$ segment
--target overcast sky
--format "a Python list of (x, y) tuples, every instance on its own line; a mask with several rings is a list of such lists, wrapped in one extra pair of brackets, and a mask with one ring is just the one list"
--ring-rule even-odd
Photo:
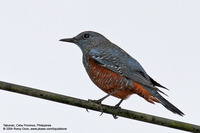
[[(159, 104), (152, 105), (136, 95), (132, 95), (129, 99), (123, 102), (120, 107), (140, 112), (200, 125), (200, 86), (199, 88), (200, 79), (200, 0), (170, 0), (164, 1), (152, 0), (134, 0), (130, 1), (102, 0), (97, 1), (91, 0), (72, 0), (74, 1), (66, 0), (53, 1), (47, 0), (38, 1), (32, 0), (21, 0), (15, 1), (8, 0), (0, 2), (0, 80), (17, 84), (36, 88), (52, 92), (83, 99), (98, 99), (106, 95), (105, 93), (95, 86), (89, 78), (82, 64), (82, 54), (80, 49), (75, 45), (58, 41), (59, 39), (67, 37), (72, 37), (83, 31), (88, 30), (97, 31), (122, 48), (139, 61), (150, 76), (171, 90), (165, 92), (170, 96), (166, 98), (186, 114), (183, 118), (172, 113)], [(149, 131), (156, 133), (178, 133), (184, 132), (177, 130), (119, 117), (116, 121), (111, 115), (103, 114), (101, 117), (99, 112), (91, 111), (89, 113), (84, 109), (32, 97), (0, 90), (0, 132), (2, 132), (3, 124), (50, 124), (54, 127), (60, 127), (67, 128), (67, 131), (56, 131), (59, 133), (68, 133), (88, 132), (103, 133), (109, 132), (122, 133), (120, 132), (131, 133), (136, 132), (145, 133)], [(114, 105), (119, 102), (119, 98), (111, 97), (102, 102), (105, 104)]]

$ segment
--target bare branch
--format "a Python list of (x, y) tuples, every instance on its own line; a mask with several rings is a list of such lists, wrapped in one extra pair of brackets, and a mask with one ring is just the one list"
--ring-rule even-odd
[[(57, 102), (71, 105), (87, 109), (98, 111), (100, 111), (100, 107), (98, 104), (84, 100), (67, 96), (62, 95), (49, 92), (32, 88), (18, 85), (8, 83), (0, 81), (0, 89), (8, 91), (14, 92), (31, 96), (48, 100)], [(159, 117), (141, 113), (133, 111), (122, 109), (119, 110), (114, 107), (106, 105), (102, 105), (103, 112), (106, 113), (114, 115), (118, 112), (117, 115), (123, 117), (137, 120), (150, 123), (168, 127), (186, 131), (200, 133), (200, 126), (191, 124), (169, 119)]]

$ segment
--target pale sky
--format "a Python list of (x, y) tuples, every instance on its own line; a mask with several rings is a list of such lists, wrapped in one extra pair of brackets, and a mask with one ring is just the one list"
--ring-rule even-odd
[[(84, 99), (98, 99), (106, 95), (106, 94), (94, 85), (87, 75), (82, 63), (82, 54), (80, 49), (74, 44), (58, 42), (60, 38), (72, 37), (83, 31), (88, 30), (99, 32), (126, 51), (133, 57), (138, 60), (150, 76), (163, 85), (170, 89), (170, 91), (162, 90), (170, 96), (166, 98), (187, 115), (182, 117), (172, 113), (159, 104), (152, 105), (135, 94), (121, 104), (122, 108), (167, 118), (200, 125), (200, 87), (198, 86), (200, 82), (200, 22), (200, 1), (196, 0), (169, 0), (165, 1), (135, 0), (129, 1), (103, 0), (99, 1), (87, 0), (83, 1), (79, 0), (65, 0), (55, 1), (43, 0), (37, 2), (33, 0), (22, 0), (14, 1), (8, 0), (0, 2), (0, 80), (3, 81), (44, 90), (69, 96)], [(60, 127), (67, 128), (67, 131), (57, 131), (57, 133), (76, 133), (80, 132), (99, 133), (105, 132), (128, 133), (138, 132), (143, 133), (149, 132), (160, 133), (180, 133), (184, 131), (176, 130), (134, 120), (127, 119), (119, 117), (116, 121), (111, 115), (103, 114), (101, 117), (99, 112), (91, 111), (89, 113), (84, 109), (23, 95), (0, 90), (0, 132), (2, 132), (3, 124), (50, 124), (54, 127)], [(119, 102), (119, 98), (109, 97), (102, 104), (114, 105)], [(37, 133), (47, 133), (50, 131), (40, 131)], [(23, 131), (14, 131), (17, 133)]]

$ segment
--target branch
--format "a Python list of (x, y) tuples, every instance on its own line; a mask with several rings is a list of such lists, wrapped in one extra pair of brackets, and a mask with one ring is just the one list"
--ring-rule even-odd
[[(71, 105), (87, 109), (98, 111), (100, 111), (100, 109), (99, 104), (98, 104), (84, 100), (71, 97), (53, 93), (28, 87), (12, 84), (0, 81), (0, 89), (8, 91), (14, 92), (31, 96), (48, 100), (57, 102)], [(200, 126), (173, 120), (159, 117), (141, 113), (133, 111), (122, 109), (119, 110), (111, 106), (106, 105), (102, 105), (102, 109), (104, 113), (115, 115), (117, 111), (118, 112), (117, 115), (123, 117), (137, 120), (150, 123), (168, 127), (177, 129), (191, 132), (195, 132), (200, 133)]]

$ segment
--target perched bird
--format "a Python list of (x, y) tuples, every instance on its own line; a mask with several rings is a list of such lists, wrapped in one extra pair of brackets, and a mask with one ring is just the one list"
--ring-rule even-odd
[(121, 104), (123, 100), (127, 99), (130, 95), (135, 94), (139, 95), (147, 101), (151, 103), (157, 102), (162, 104), (166, 108), (172, 112), (181, 116), (185, 114), (159, 94), (162, 93), (167, 95), (156, 87), (159, 87), (167, 89), (167, 88), (163, 86), (150, 77), (143, 68), (137, 60), (132, 57), (122, 49), (110, 41), (105, 37), (97, 32), (89, 31), (85, 31), (72, 38), (67, 38), (59, 40), (61, 41), (75, 43), (81, 50), (83, 54), (83, 63), (86, 70), (91, 80), (102, 90), (108, 94), (104, 97), (94, 102), (100, 103), (106, 98), (111, 95), (122, 100), (116, 105), (117, 108)]

